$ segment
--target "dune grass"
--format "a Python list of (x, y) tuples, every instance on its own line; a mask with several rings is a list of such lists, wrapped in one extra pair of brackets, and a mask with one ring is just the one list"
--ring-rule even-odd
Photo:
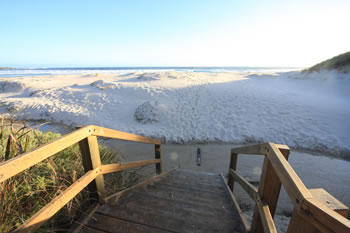
[(322, 70), (337, 70), (337, 71), (342, 73), (346, 73), (350, 72), (350, 52), (346, 52), (346, 53), (341, 54), (332, 58), (317, 64), (309, 68), (304, 70), (303, 72), (308, 73), (314, 72), (318, 72)]
[[(30, 217), (84, 174), (81, 154), (78, 145), (74, 145), (61, 152), (1, 183), (0, 184), (0, 232), (10, 232), (20, 225)], [(5, 161), (25, 152), (31, 151), (41, 145), (51, 141), (61, 136), (60, 134), (49, 132), (42, 132), (32, 128), (22, 127), (16, 129), (12, 124), (6, 125), (0, 122), (0, 162)], [(83, 191), (71, 201), (58, 213), (37, 232), (58, 232), (70, 226), (83, 212), (88, 207), (89, 199), (88, 191)], [(112, 176), (109, 176), (109, 184), (125, 186), (125, 182), (130, 183), (136, 182), (137, 176), (132, 173), (128, 175), (121, 173), (116, 173)], [(107, 148), (99, 146), (102, 163), (115, 163), (119, 161), (118, 156)]]

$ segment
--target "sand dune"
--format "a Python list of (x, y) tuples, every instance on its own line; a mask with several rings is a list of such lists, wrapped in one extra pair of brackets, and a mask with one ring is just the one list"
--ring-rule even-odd
[(335, 74), (322, 74), (310, 76), (296, 72), (277, 73), (273, 74), (177, 72), (153, 72), (149, 73), (137, 72), (125, 74), (75, 75), (65, 75), (7, 78), (0, 78), (0, 96), (2, 104), (0, 110), (2, 116), (15, 116), (19, 119), (30, 119), (64, 123), (72, 126), (90, 124), (94, 124), (153, 137), (159, 137), (166, 141), (181, 143), (190, 142), (216, 142), (247, 143), (265, 141), (288, 144), (293, 147), (306, 148), (340, 157), (349, 157), (350, 143), (350, 105), (349, 101), (350, 92), (349, 77), (339, 77)]

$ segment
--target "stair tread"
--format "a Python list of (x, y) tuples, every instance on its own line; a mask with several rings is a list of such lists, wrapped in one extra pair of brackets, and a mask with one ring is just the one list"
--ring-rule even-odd
[(91, 219), (87, 222), (86, 227), (81, 232), (91, 233), (108, 232), (137, 232), (135, 233), (147, 232), (242, 232), (239, 220), (229, 196), (225, 185), (220, 176), (213, 174), (192, 172), (190, 171), (178, 170), (156, 181), (141, 188), (130, 191), (122, 195), (119, 200), (112, 205), (103, 205), (98, 208)]

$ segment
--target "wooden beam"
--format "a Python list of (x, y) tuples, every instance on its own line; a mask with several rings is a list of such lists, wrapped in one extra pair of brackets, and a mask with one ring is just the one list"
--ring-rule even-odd
[(233, 203), (233, 205), (236, 211), (237, 214), (238, 212), (239, 219), (244, 229), (243, 229), (245, 233), (249, 233), (250, 231), (249, 225), (247, 220), (244, 214), (239, 205), (239, 204), (230, 188), (227, 183), (225, 178), (224, 177), (222, 173), (221, 176), (221, 177), (223, 181), (225, 184), (227, 190)]
[[(318, 214), (312, 213), (308, 210), (299, 209), (299, 211), (295, 208), (294, 208), (291, 220), (288, 227), (288, 233), (301, 233), (306, 232), (315, 233), (319, 232), (326, 233), (333, 233), (342, 232), (346, 233), (350, 232), (350, 227), (349, 222), (344, 216), (343, 207), (342, 205), (339, 213), (336, 209), (331, 209), (328, 207), (337, 208), (339, 206), (334, 206), (328, 201), (333, 202), (329, 198), (325, 199), (319, 199), (319, 196), (316, 194), (313, 200), (320, 203), (315, 203), (317, 209), (324, 208), (323, 210), (318, 210)], [(335, 216), (328, 216), (329, 219), (325, 221), (324, 217), (320, 217), (320, 215), (327, 215), (327, 213)], [(310, 190), (313, 195), (319, 190)], [(336, 218), (339, 218), (338, 223), (333, 222), (336, 221), (337, 221)], [(333, 198), (330, 194), (328, 197)], [(321, 207), (323, 203), (324, 207)], [(332, 223), (329, 220), (333, 221)]]
[(92, 129), (89, 125), (85, 127), (80, 129), (59, 138), (54, 141), (41, 146), (33, 151), (21, 155), (4, 162), (0, 163), (0, 182), (2, 182), (32, 166), (59, 152), (68, 147), (78, 142), (92, 134)]
[[(91, 160), (92, 164), (92, 168), (94, 169), (101, 166), (102, 165), (99, 151), (99, 147), (98, 143), (97, 138), (96, 136), (90, 136), (86, 139), (88, 139), (88, 143), (89, 147)], [(96, 186), (97, 186), (97, 190), (99, 197), (100, 202), (106, 195), (105, 187), (104, 182), (104, 180), (103, 173), (95, 178)]]
[(280, 144), (275, 144), (278, 148), (278, 149), (282, 150), (286, 150), (290, 151), (290, 147), (288, 145)]
[(93, 133), (91, 133), (95, 136), (99, 136), (104, 137), (117, 139), (131, 141), (146, 143), (153, 144), (161, 144), (161, 141), (158, 139), (154, 139), (137, 135), (119, 131), (111, 129), (99, 127), (100, 126), (93, 126)]
[(162, 161), (159, 159), (155, 159), (153, 160), (149, 160), (137, 161), (133, 162), (119, 163), (104, 165), (101, 166), (102, 170), (102, 174), (106, 174), (124, 170), (139, 167), (146, 166), (148, 165), (160, 163)]
[(71, 229), (66, 232), (68, 233), (77, 233), (81, 232), (81, 230), (85, 225), (91, 218), (95, 213), (97, 209), (101, 206), (99, 203), (95, 202), (95, 204), (90, 207), (89, 208), (86, 212), (84, 210), (84, 216), (81, 217), (80, 220), (76, 221)]
[(37, 229), (56, 213), (79, 193), (92, 181), (101, 173), (101, 169), (99, 166), (97, 169), (91, 170), (84, 175), (75, 182), (59, 195), (46, 205), (39, 211), (13, 232), (17, 233), (26, 233), (33, 232)]
[(312, 198), (311, 194), (296, 173), (290, 165), (282, 153), (275, 144), (269, 143), (262, 149), (267, 156), (271, 164), (277, 175), (281, 181), (291, 201), (295, 207), (299, 208), (302, 201), (308, 198)]
[(264, 233), (277, 233), (277, 230), (275, 226), (274, 221), (269, 208), (268, 204), (261, 200), (259, 196), (257, 196), (256, 203), (258, 207), (260, 217), (264, 231)]
[[(231, 169), (236, 170), (237, 165), (238, 155), (237, 153), (232, 153), (231, 151), (230, 165), (229, 170)], [(233, 176), (229, 173), (228, 180), (228, 185), (233, 192), (234, 189), (234, 180)]]
[(317, 188), (319, 189), (309, 189), (310, 192), (315, 199), (321, 202), (329, 208), (333, 210), (346, 218), (348, 217), (349, 211), (350, 210), (349, 207), (348, 207), (338, 200), (325, 190), (321, 188)]
[[(79, 146), (81, 153), (82, 157), (82, 161), (84, 169), (85, 174), (86, 173), (93, 169), (93, 167), (90, 154), (90, 150), (88, 141), (87, 137), (79, 142)], [(90, 183), (87, 188), (89, 192), (90, 205), (97, 201), (99, 201), (99, 196), (97, 190), (97, 186), (95, 181), (94, 181)]]
[(268, 144), (260, 144), (256, 145), (253, 145), (236, 148), (233, 148), (231, 151), (231, 153), (244, 154), (251, 154), (258, 155), (262, 155), (265, 153), (262, 150), (262, 148), (266, 146)]
[[(281, 182), (269, 159), (265, 155), (259, 186), (259, 196), (269, 207), (270, 212), (271, 210), (271, 215), (274, 216), (278, 201), (281, 188)], [(251, 229), (251, 231), (256, 233), (260, 233), (264, 232), (263, 222), (261, 221), (260, 212), (257, 205), (254, 211)], [(284, 149), (279, 149), (286, 160), (288, 160), (289, 156), (289, 151), (288, 147), (278, 147)]]
[(245, 179), (241, 176), (235, 171), (232, 169), (229, 170), (230, 175), (232, 175), (237, 181), (241, 186), (249, 195), (253, 200), (256, 200), (258, 195), (258, 191), (256, 187), (255, 187)]
[(122, 195), (134, 190), (135, 189), (142, 187), (148, 184), (150, 184), (159, 179), (163, 177), (168, 175), (176, 170), (178, 168), (175, 168), (168, 171), (154, 177), (139, 184), (137, 184), (131, 187), (116, 193), (109, 196), (104, 199), (105, 203), (112, 204), (116, 202)]
[[(97, 138), (96, 136), (90, 136), (80, 142), (79, 143), (80, 148), (82, 155), (82, 159), (85, 172), (96, 168), (101, 166), (101, 161), (99, 152), (99, 148)], [(97, 199), (97, 200), (102, 201), (106, 194), (105, 190), (104, 181), (103, 175), (102, 174), (97, 177), (96, 177), (95, 181), (90, 184), (88, 188), (90, 192), (90, 197), (93, 201)]]
[(162, 170), (162, 160), (161, 145), (159, 144), (155, 144), (155, 159), (161, 160), (160, 161), (160, 163), (156, 163), (156, 174), (161, 174)]
[(328, 228), (329, 227), (321, 229), (320, 231), (316, 230), (316, 229), (311, 223), (304, 219), (304, 218), (294, 207), (292, 214), (288, 227), (287, 233), (302, 233), (306, 232), (311, 233), (317, 233), (321, 232), (326, 233), (324, 232), (331, 233), (333, 232)]
[(315, 227), (322, 232), (325, 228), (330, 228), (330, 232), (335, 232), (350, 233), (350, 221), (343, 216), (333, 210), (329, 208), (319, 200), (315, 198), (310, 198), (304, 200), (301, 204), (301, 209), (297, 210), (307, 222), (311, 223)]

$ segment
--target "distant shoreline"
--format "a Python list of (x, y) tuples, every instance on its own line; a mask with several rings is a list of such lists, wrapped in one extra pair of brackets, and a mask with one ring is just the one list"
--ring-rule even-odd
[(277, 66), (265, 66), (267, 67), (261, 66), (78, 66), (76, 67), (15, 67), (17, 68), (9, 67), (0, 67), (0, 69), (5, 69), (28, 70), (133, 70), (144, 69), (148, 70), (157, 69), (161, 70), (172, 69), (183, 69), (187, 70), (198, 69), (208, 69), (212, 70), (213, 69), (242, 70), (271, 69), (302, 69), (306, 67), (299, 67)]
[(277, 73), (293, 71), (299, 71), (303, 68), (287, 67), (221, 67), (194, 67), (196, 66), (190, 67), (170, 67), (143, 67), (138, 67), (67, 67), (45, 68), (14, 68), (6, 69), (7, 67), (0, 69), (0, 77), (38, 76), (57, 75), (78, 75), (110, 73), (116, 74), (125, 73), (148, 72), (148, 73), (161, 72), (172, 72), (172, 71), (200, 73)]

